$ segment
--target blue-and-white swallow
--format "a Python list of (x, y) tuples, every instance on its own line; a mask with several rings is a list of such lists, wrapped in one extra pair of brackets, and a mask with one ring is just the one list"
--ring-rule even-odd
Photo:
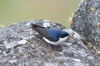
[(59, 45), (66, 41), (69, 35), (69, 33), (59, 29), (55, 28), (49, 28), (51, 27), (47, 28), (36, 25), (32, 23), (31, 24), (32, 29), (35, 29), (43, 38), (46, 42), (52, 45)]

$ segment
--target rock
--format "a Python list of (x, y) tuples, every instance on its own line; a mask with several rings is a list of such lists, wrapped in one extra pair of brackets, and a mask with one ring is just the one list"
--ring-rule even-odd
[(82, 0), (82, 2), (81, 2), (79, 7), (76, 12), (75, 11), (72, 21), (73, 19), (73, 23), (71, 24), (71, 28), (77, 32), (81, 35), (83, 40), (86, 44), (90, 43), (97, 46), (98, 48), (98, 45), (100, 49), (100, 0)]
[[(44, 20), (40, 19), (42, 20), (33, 20), (25, 21), (10, 25), (0, 29), (0, 61), (0, 66), (99, 66), (100, 64), (100, 57), (97, 56), (92, 53), (91, 52), (84, 44), (81, 40), (81, 38), (79, 34), (73, 30), (71, 29), (65, 28), (65, 27), (61, 25), (48, 20)], [(46, 27), (55, 27), (69, 32), (70, 34), (70, 35), (65, 43), (59, 46), (53, 46), (49, 44), (48, 44), (43, 40), (38, 36), (40, 36), (36, 31), (31, 29), (30, 23), (38, 24), (38, 25)]]

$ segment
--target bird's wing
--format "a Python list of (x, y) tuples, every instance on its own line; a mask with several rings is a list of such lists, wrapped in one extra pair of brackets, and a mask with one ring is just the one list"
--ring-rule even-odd
[(50, 28), (46, 28), (33, 24), (32, 22), (31, 27), (32, 25), (32, 29), (34, 29), (42, 36), (46, 38), (51, 41), (58, 41), (54, 39), (48, 34), (48, 29)]

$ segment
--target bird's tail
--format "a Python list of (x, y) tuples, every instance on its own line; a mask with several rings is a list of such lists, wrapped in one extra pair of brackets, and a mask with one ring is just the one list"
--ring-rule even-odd
[(45, 28), (35, 24), (31, 23), (31, 28), (36, 30), (39, 34), (44, 35), (41, 33), (45, 32), (45, 30), (44, 32)]
[(36, 29), (36, 30), (40, 28), (45, 28), (38, 25), (31, 23), (31, 27), (32, 29)]
[(39, 27), (39, 26), (32, 23), (31, 24), (31, 28), (38, 27)]
[(31, 28), (34, 29), (41, 27), (42, 26), (39, 26), (35, 24), (31, 23)]

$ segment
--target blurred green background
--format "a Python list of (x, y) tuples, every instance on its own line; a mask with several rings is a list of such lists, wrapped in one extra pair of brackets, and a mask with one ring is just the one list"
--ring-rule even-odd
[(71, 14), (74, 13), (77, 8), (79, 3), (80, 3), (80, 0), (0, 0), (0, 25), (3, 24), (1, 25), (6, 25), (11, 24), (17, 22), (28, 20), (33, 19), (46, 19), (57, 22), (65, 26), (67, 26), (71, 23), (68, 22), (69, 17), (71, 17)]

